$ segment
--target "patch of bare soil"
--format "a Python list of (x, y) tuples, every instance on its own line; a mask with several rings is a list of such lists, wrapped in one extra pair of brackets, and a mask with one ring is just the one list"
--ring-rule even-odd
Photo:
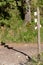
[[(27, 61), (28, 63), (28, 59), (31, 60), (32, 56), (37, 56), (38, 52), (37, 50), (38, 50), (37, 44), (29, 44), (31, 43), (28, 44), (24, 43), (26, 44), (20, 43), (22, 44), (18, 44), (14, 43), (15, 44), (9, 43), (11, 44), (5, 43), (7, 44), (3, 44), (1, 45), (0, 43), (0, 65), (25, 65), (26, 63)], [(41, 53), (43, 50), (43, 44), (41, 44)]]

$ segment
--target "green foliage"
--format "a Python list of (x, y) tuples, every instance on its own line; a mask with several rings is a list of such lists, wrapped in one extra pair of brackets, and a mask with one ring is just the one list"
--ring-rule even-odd
[(43, 5), (43, 0), (38, 0), (39, 4), (40, 6), (40, 4)]
[[(32, 22), (30, 25), (28, 22), (26, 26), (24, 26), (23, 14), (24, 16), (22, 9), (21, 4), (22, 6), (21, 1), (22, 0), (20, 0), (16, 2), (16, 0), (1, 0), (0, 3), (0, 41), (5, 41), (5, 42), (9, 41), (16, 42), (37, 42), (37, 29), (36, 32), (34, 28), (35, 26), (33, 19), (34, 18), (33, 14), (34, 10), (32, 9), (31, 8), (32, 14)], [(43, 42), (43, 19), (41, 19), (42, 28), (41, 29), (41, 39)], [(35, 8), (33, 4), (33, 2), (30, 3), (32, 3), (31, 6), (33, 8)], [(41, 18), (43, 18), (42, 15)], [(42, 11), (42, 9), (40, 10)], [(40, 12), (42, 13), (43, 13), (43, 12)]]

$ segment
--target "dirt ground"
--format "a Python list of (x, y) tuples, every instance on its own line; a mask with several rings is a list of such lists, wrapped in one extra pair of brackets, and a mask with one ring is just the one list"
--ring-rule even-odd
[[(21, 43), (21, 44), (12, 43), (14, 44), (10, 43), (8, 44), (7, 42), (5, 45), (1, 45), (0, 43), (0, 65), (24, 65), (27, 61), (29, 55), (29, 57), (36, 56), (37, 56), (38, 52), (38, 48), (37, 44), (29, 44), (31, 43), (28, 44), (24, 43), (26, 44)], [(41, 52), (43, 52), (43, 44), (41, 44)]]

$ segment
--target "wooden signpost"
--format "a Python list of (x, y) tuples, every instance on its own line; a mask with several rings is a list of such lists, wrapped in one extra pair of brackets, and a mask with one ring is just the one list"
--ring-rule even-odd
[(37, 37), (38, 49), (38, 60), (40, 60), (40, 53), (41, 49), (40, 40), (40, 26), (41, 28), (40, 21), (40, 11), (38, 6), (37, 8), (37, 12), (34, 12), (34, 16), (38, 18), (35, 18), (35, 23), (37, 23), (37, 26), (34, 28), (37, 29), (38, 35), (37, 33)]

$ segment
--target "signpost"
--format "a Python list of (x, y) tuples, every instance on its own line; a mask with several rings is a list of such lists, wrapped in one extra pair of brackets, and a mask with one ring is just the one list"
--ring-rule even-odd
[(38, 59), (40, 59), (40, 53), (41, 49), (40, 45), (41, 47), (40, 42), (40, 14), (39, 7), (37, 7), (37, 12), (38, 16), (37, 14), (38, 18), (37, 16), (38, 20), (37, 24), (38, 32)]
[(40, 26), (41, 28), (40, 21), (40, 14), (39, 7), (37, 7), (37, 12), (34, 12), (34, 16), (38, 18), (35, 18), (35, 23), (37, 23), (37, 27), (36, 25), (35, 29), (38, 29), (37, 41), (38, 45), (38, 60), (40, 60), (40, 53), (41, 49), (40, 40)]

